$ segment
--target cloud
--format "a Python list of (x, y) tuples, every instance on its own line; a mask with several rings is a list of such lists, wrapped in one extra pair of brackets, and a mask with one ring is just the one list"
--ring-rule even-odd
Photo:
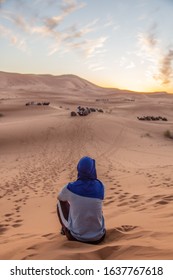
[[(61, 53), (66, 53), (70, 51), (71, 50), (77, 50), (77, 51), (81, 50), (82, 53), (87, 53), (88, 51), (87, 50), (92, 43), (88, 40), (84, 39), (86, 34), (93, 32), (95, 30), (95, 26), (98, 20), (96, 19), (94, 20), (88, 24), (80, 28), (78, 26), (74, 25), (71, 26), (60, 32), (55, 31), (48, 34), (50, 35), (55, 39), (55, 43), (54, 43), (50, 46), (50, 50), (48, 55), (52, 55), (58, 51), (61, 51)], [(40, 30), (40, 32), (42, 31), (44, 35), (45, 31), (47, 30)], [(97, 43), (98, 45), (98, 41), (97, 39)], [(85, 49), (84, 47), (85, 44)]]
[(145, 72), (145, 76), (149, 78), (149, 79), (153, 79), (158, 81), (159, 62), (161, 55), (161, 51), (158, 45), (158, 41), (154, 33), (141, 33), (139, 34), (138, 35), (138, 45), (139, 49), (136, 53), (136, 55), (142, 59), (140, 62), (143, 65), (147, 65), (147, 68)]
[(148, 31), (143, 33), (139, 33), (138, 36), (138, 43), (141, 49), (142, 50), (146, 52), (152, 52), (157, 46), (159, 42), (157, 38), (157, 23), (153, 23), (150, 27)]
[(3, 2), (4, 4), (6, 0), (0, 0), (0, 11), (3, 5)]
[(138, 36), (138, 42), (142, 51), (151, 52), (156, 47), (158, 42), (156, 38), (155, 34), (149, 33), (139, 33)]
[(6, 0), (0, 0), (0, 9), (2, 5), (2, 4), (6, 2)]
[(55, 16), (51, 18), (45, 18), (44, 21), (46, 27), (50, 30), (54, 29), (63, 21), (65, 16), (63, 15), (58, 15), (60, 16)]
[(120, 58), (120, 66), (123, 67), (124, 67), (127, 61), (126, 56), (125, 58), (124, 56)]
[(38, 17), (37, 17), (33, 14), (30, 15), (22, 14), (22, 12), (16, 12), (15, 8), (13, 11), (7, 10), (2, 10), (1, 15), (2, 19), (4, 19), (7, 21), (5, 22), (4, 23), (4, 27), (5, 25), (7, 26), (6, 22), (8, 21), (8, 28), (9, 28), (13, 31), (19, 32), (23, 31), (25, 33), (30, 35), (33, 33), (32, 30), (34, 28), (38, 27), (43, 26), (42, 22), (40, 22)]
[(96, 71), (100, 71), (105, 69), (105, 68), (102, 63), (90, 63), (88, 67), (88, 69), (94, 71), (95, 72)]
[(77, 1), (73, 0), (63, 0), (63, 2), (61, 6), (61, 8), (65, 15), (67, 15), (75, 11), (76, 10), (80, 9), (86, 6), (86, 3), (77, 3)]
[(22, 30), (27, 33), (29, 33), (31, 29), (31, 21), (30, 19), (30, 24), (23, 16), (19, 15), (16, 15), (10, 14), (5, 16), (7, 17), (5, 18), (8, 18), (10, 22), (11, 21), (14, 25), (15, 23), (15, 26), (20, 28)]
[(95, 30), (95, 26), (98, 20), (99, 19), (97, 19), (92, 22), (88, 24), (83, 27), (79, 28), (75, 25), (70, 26), (69, 28), (65, 29), (63, 33), (64, 33), (64, 40), (67, 41), (77, 39), (79, 39), (83, 37), (87, 34), (93, 32)]
[[(57, 30), (60, 25), (68, 15), (76, 10), (81, 8), (85, 6), (84, 2), (79, 4), (79, 3), (73, 0), (63, 0), (60, 12), (56, 15), (52, 16), (53, 17), (40, 16), (38, 11), (38, 7), (42, 2), (41, 0), (33, 1), (33, 10), (31, 5), (27, 8), (22, 5), (27, 5), (26, 1), (20, 0), (14, 0), (14, 5), (12, 10), (3, 10), (0, 15), (7, 20), (12, 23), (11, 27), (7, 26), (12, 30), (12, 33), (15, 28), (15, 31), (20, 33), (21, 30), (29, 36), (33, 34), (41, 35), (43, 37), (47, 37), (51, 38), (57, 42), (57, 37), (60, 37), (60, 41), (81, 37), (88, 33), (92, 31), (92, 27), (96, 23), (92, 23), (80, 30), (76, 28), (70, 28), (65, 32)], [(50, 0), (46, 2), (48, 6), (52, 5), (56, 12), (56, 7), (57, 1), (53, 0)], [(21, 7), (25, 8), (23, 14), (21, 9), (16, 9)], [(47, 10), (47, 15), (49, 12)]]
[(169, 49), (167, 53), (164, 55), (163, 56), (160, 61), (159, 73), (153, 77), (157, 80), (160, 80), (162, 84), (169, 84), (171, 82), (173, 75), (173, 69), (172, 65), (173, 59), (173, 50), (171, 49)]
[(100, 66), (92, 68), (92, 72), (93, 70), (94, 72), (104, 70), (106, 68), (103, 66)]
[[(63, 37), (62, 39), (61, 35), (57, 38), (56, 42), (49, 46), (50, 51), (48, 52), (48, 56), (50, 56), (57, 52), (61, 50), (61, 54), (62, 52), (62, 47)], [(65, 54), (65, 52), (68, 52), (67, 48), (65, 51), (65, 49), (63, 50)]]
[(21, 51), (29, 54), (29, 52), (27, 44), (25, 39), (23, 38), (21, 38), (17, 36), (13, 35), (12, 37), (11, 35), (11, 41), (10, 39), (11, 44), (17, 47), (17, 49), (21, 50)]
[(7, 38), (10, 42), (10, 44), (11, 44), (16, 47), (20, 50), (24, 52), (27, 52), (28, 54), (28, 49), (27, 44), (25, 38), (20, 37), (22, 36), (17, 35), (14, 33), (9, 29), (1, 25), (0, 26), (0, 35), (3, 37)]
[(103, 49), (105, 43), (107, 39), (107, 37), (100, 37), (93, 39), (87, 39), (86, 40), (85, 35), (94, 31), (95, 30), (95, 26), (98, 20), (96, 19), (90, 23), (80, 28), (79, 28), (75, 25), (73, 25), (58, 34), (55, 31), (52, 35), (54, 38), (56, 42), (52, 44), (51, 48), (50, 46), (50, 51), (48, 55), (52, 55), (58, 51), (60, 51), (64, 53), (66, 53), (70, 51), (75, 51), (85, 56), (85, 58), (92, 57), (96, 55), (103, 55), (106, 51), (107, 50)]
[(120, 25), (116, 24), (115, 23), (112, 17), (113, 16), (108, 15), (106, 19), (106, 22), (101, 26), (104, 28), (109, 28), (109, 31), (111, 29), (115, 31), (120, 28)]
[[(29, 32), (32, 28), (37, 29), (37, 27), (45, 26), (45, 30), (51, 30), (55, 29), (63, 22), (65, 18), (73, 12), (84, 7), (87, 4), (83, 3), (78, 3), (77, 1), (73, 0), (62, 0), (62, 5), (58, 5), (62, 8), (60, 9), (59, 14), (51, 16), (42, 15), (41, 17), (41, 13), (48, 14), (49, 14), (49, 8), (54, 9), (55, 13), (57, 9), (57, 1), (55, 0), (47, 0), (45, 4), (45, 1), (41, 0), (35, 0), (31, 6), (29, 2), (22, 0), (13, 0), (12, 5), (13, 3), (13, 8), (10, 12), (10, 10), (5, 11), (3, 10), (2, 16), (15, 24), (15, 26), (19, 27), (24, 30)], [(40, 10), (39, 7), (40, 5), (46, 5), (44, 10)], [(8, 0), (0, 0), (0, 4)], [(37, 26), (33, 26), (36, 22)]]
[[(13, 23), (12, 29), (15, 27), (19, 28), (30, 35), (34, 33), (40, 34), (42, 36), (51, 36), (51, 37), (55, 36), (55, 40), (58, 34), (61, 32), (56, 30), (63, 22), (67, 16), (76, 10), (82, 8), (87, 4), (83, 3), (79, 3), (73, 0), (62, 0), (61, 10), (60, 10), (59, 14), (55, 15), (51, 17), (43, 16), (38, 16), (39, 12), (37, 12), (39, 2), (41, 5), (42, 1), (38, 0), (33, 3), (33, 5), (36, 10), (31, 9), (31, 5), (28, 11), (27, 8), (27, 14), (23, 15), (16, 10), (16, 5), (13, 11), (3, 11), (2, 14), (3, 17)], [(80, 30), (76, 28), (70, 27), (68, 32), (65, 31), (67, 39), (70, 38), (83, 36), (87, 33), (91, 32), (93, 28), (92, 26), (97, 22), (95, 21), (86, 26)], [(57, 1), (53, 0), (49, 0), (47, 3), (48, 7), (57, 4)], [(13, 0), (17, 6), (20, 1), (21, 6), (26, 4), (26, 1), (20, 0)], [(56, 10), (56, 6), (52, 6)], [(70, 32), (73, 34), (70, 36)]]
[(86, 6), (86, 3), (79, 3), (73, 0), (63, 0), (61, 6), (61, 14), (52, 17), (48, 17), (44, 19), (44, 22), (46, 26), (49, 30), (55, 29), (57, 27), (63, 22), (66, 17), (75, 11), (82, 8)]
[(16, 40), (15, 44), (18, 49), (24, 52), (29, 53), (28, 51), (28, 47), (25, 39), (21, 38), (17, 38), (16, 36)]
[[(45, 40), (48, 45), (48, 55), (50, 56), (58, 52), (62, 54), (69, 52), (74, 51), (86, 58), (97, 56), (103, 56), (105, 51), (104, 47), (107, 37), (105, 36), (91, 38), (90, 33), (94, 32), (99, 28), (97, 23), (100, 19), (96, 18), (84, 25), (72, 24), (64, 28), (64, 24), (67, 17), (72, 13), (79, 9), (81, 9), (87, 5), (83, 2), (79, 2), (75, 0), (62, 0), (59, 6), (60, 10), (57, 10), (57, 0), (47, 0), (46, 3), (42, 0), (35, 0), (32, 5), (30, 5), (28, 11), (26, 8), (29, 2), (22, 0), (18, 0), (21, 4), (21, 8), (17, 9), (18, 1), (14, 0), (13, 10), (2, 10), (1, 16), (6, 20), (2, 22), (8, 27), (8, 32), (4, 32), (4, 36), (9, 39), (10, 43), (23, 51), (27, 49), (27, 41), (29, 46), (32, 47), (33, 40)], [(47, 7), (47, 10), (41, 12), (37, 10), (41, 3)], [(111, 18), (108, 18), (107, 24), (111, 25)], [(94, 69), (102, 69), (100, 65)]]
[(173, 49), (168, 48), (163, 50), (160, 45), (160, 41), (157, 39), (156, 32), (156, 24), (154, 24), (148, 33), (142, 33), (138, 34), (138, 41), (140, 49), (140, 50), (137, 54), (137, 55), (142, 57), (142, 62), (146, 61), (150, 63), (146, 72), (146, 76), (151, 78), (151, 77), (155, 80), (159, 82), (163, 85), (168, 84), (172, 82), (173, 74), (173, 69), (172, 65), (173, 61)]
[(109, 27), (114, 25), (114, 22), (111, 16), (109, 15), (107, 18), (107, 20), (105, 24), (103, 26), (105, 27)]
[(126, 67), (126, 69), (130, 69), (135, 68), (135, 64), (132, 60)]
[(123, 55), (120, 59), (120, 63), (119, 63), (121, 67), (125, 68), (126, 69), (131, 69), (136, 67), (135, 63), (128, 58), (124, 56)]
[(2, 25), (0, 25), (0, 35), (3, 36), (5, 35), (10, 31)]
[(78, 42), (70, 42), (68, 45), (70, 49), (74, 49), (81, 52), (87, 58), (88, 58), (94, 55), (98, 49), (102, 49), (104, 46), (105, 41), (106, 43), (107, 37), (98, 37), (100, 38), (92, 39), (86, 39), (82, 41)]

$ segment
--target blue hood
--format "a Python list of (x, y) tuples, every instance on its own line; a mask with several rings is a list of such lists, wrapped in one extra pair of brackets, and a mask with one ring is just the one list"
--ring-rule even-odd
[(73, 193), (81, 196), (93, 198), (97, 198), (103, 200), (104, 198), (104, 187), (101, 181), (100, 182), (97, 178), (95, 163), (95, 160), (89, 157), (84, 157), (79, 160), (77, 167), (78, 175), (77, 181), (68, 184), (67, 189)]
[(96, 169), (95, 164), (95, 160), (89, 157), (84, 157), (80, 159), (77, 166), (78, 175), (78, 179), (81, 180), (88, 179), (93, 180), (97, 179)]

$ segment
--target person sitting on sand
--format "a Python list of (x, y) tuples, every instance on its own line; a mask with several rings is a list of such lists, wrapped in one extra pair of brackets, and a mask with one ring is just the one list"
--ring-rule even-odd
[(97, 178), (95, 163), (95, 160), (89, 157), (84, 157), (79, 160), (77, 167), (78, 174), (76, 182), (71, 182), (64, 186), (58, 195), (57, 212), (62, 228), (61, 233), (65, 235), (68, 240), (73, 240), (87, 243), (96, 244), (100, 243), (104, 238), (106, 233), (103, 214), (102, 209), (102, 204), (104, 197), (104, 187), (103, 183), (99, 180)]

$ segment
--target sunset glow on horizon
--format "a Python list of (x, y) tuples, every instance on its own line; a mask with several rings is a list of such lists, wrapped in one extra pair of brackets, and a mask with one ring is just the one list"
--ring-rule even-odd
[(59, 0), (35, 0), (31, 1), (23, 0), (0, 0), (0, 42), (1, 46), (0, 59), (0, 71), (24, 73), (61, 75), (64, 74), (73, 74), (88, 80), (100, 86), (124, 89), (142, 92), (147, 91), (166, 91), (173, 94), (173, 39), (171, 35), (171, 31), (173, 24), (173, 0), (167, 0)]

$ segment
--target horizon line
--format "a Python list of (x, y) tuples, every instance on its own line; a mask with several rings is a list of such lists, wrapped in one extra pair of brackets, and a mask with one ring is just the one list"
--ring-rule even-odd
[(109, 86), (102, 86), (94, 82), (91, 82), (91, 81), (76, 74), (70, 73), (59, 74), (45, 73), (36, 73), (30, 72), (26, 73), (6, 71), (0, 70), (0, 73), (14, 74), (25, 75), (45, 76), (48, 75), (53, 77), (68, 76), (74, 76), (79, 78), (85, 80), (90, 83), (101, 88), (123, 91), (126, 91), (139, 94), (155, 94), (159, 93), (168, 94), (173, 94), (172, 92), (162, 91), (137, 91), (126, 88), (115, 87)]

